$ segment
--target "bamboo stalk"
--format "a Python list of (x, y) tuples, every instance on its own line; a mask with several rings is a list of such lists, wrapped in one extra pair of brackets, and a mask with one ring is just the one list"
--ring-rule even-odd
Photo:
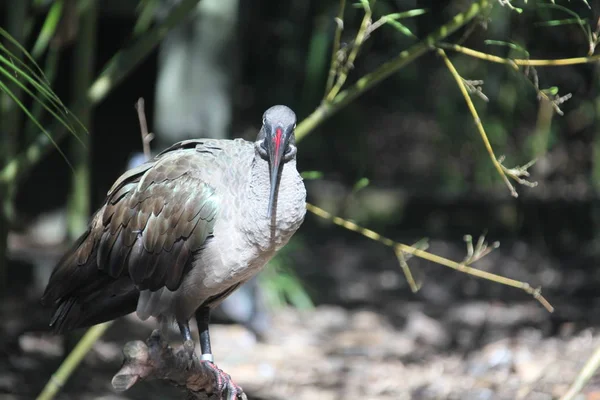
[(111, 322), (101, 324), (91, 327), (78, 343), (74, 349), (63, 362), (57, 371), (53, 375), (37, 398), (37, 400), (51, 400), (57, 394), (67, 381), (70, 376), (93, 346), (96, 341), (101, 337), (111, 324)]
[(154, 48), (169, 33), (170, 29), (190, 16), (200, 0), (184, 0), (174, 7), (169, 15), (160, 26), (153, 29), (146, 34), (140, 37), (134, 46), (124, 51), (120, 51), (109, 61), (99, 77), (95, 81), (90, 88), (88, 92), (88, 96), (92, 104), (96, 104), (103, 100), (111, 90), (123, 80)]
[[(2, 212), (0, 215), (0, 296), (5, 292), (7, 285), (8, 251), (8, 242), (7, 244), (9, 229), (8, 230), (9, 222), (3, 214)], [(0, 194), (1, 198), (8, 197), (8, 195), (5, 188), (0, 188)]]
[[(600, 189), (600, 135), (595, 134), (592, 144), (592, 155), (591, 182), (591, 186), (598, 190)], [(597, 94), (591, 102), (595, 110), (596, 110), (594, 118), (597, 125), (600, 121), (600, 94)], [(600, 65), (596, 64), (593, 69), (595, 78), (593, 82), (593, 87), (600, 90)]]
[[(0, 159), (8, 160), (16, 153), (18, 146), (18, 141), (19, 125), (22, 119), (22, 115), (19, 111), (15, 103), (5, 92), (0, 97), (0, 116), (0, 129), (2, 133), (3, 140), (0, 149), (1, 154)], [(12, 37), (21, 43), (25, 40), (25, 33), (24, 28), (27, 15), (27, 2), (20, 0), (11, 0), (7, 6), (7, 30)], [(12, 83), (7, 84), (10, 91), (20, 99), (22, 98), (22, 93), (18, 86)], [(7, 44), (7, 48), (14, 49), (14, 46)]]
[[(97, 6), (96, 0), (88, 0), (80, 3), (79, 28), (74, 53), (74, 63), (73, 112), (79, 117), (82, 124), (90, 130), (92, 119), (92, 104), (87, 95), (87, 90), (92, 83), (96, 48)], [(82, 135), (80, 141), (70, 137), (70, 158), (74, 167), (71, 183), (71, 190), (68, 200), (67, 208), (68, 230), (69, 238), (73, 240), (85, 231), (90, 213), (90, 176), (91, 144), (90, 135)]]
[[(65, 0), (56, 0), (49, 10), (43, 26), (36, 40), (30, 55), (37, 60), (46, 52), (46, 58), (43, 69), (43, 73), (48, 86), (52, 87), (55, 81), (60, 53), (60, 45), (52, 40), (56, 35), (58, 28), (61, 23), (70, 23), (64, 19)], [(25, 138), (28, 143), (35, 139), (38, 132), (35, 125), (31, 119), (28, 119), (25, 128)], [(36, 120), (40, 120), (45, 109), (40, 102), (34, 102), (31, 113)]]
[[(0, 145), (0, 160), (8, 161), (17, 154), (20, 125), (22, 121), (22, 114), (13, 99), (3, 91), (0, 95), (0, 138), (4, 138)], [(4, 293), (7, 285), (7, 277), (8, 259), (7, 242), (10, 222), (14, 216), (14, 201), (15, 181), (0, 182), (0, 197), (1, 201), (0, 218), (0, 293)], [(27, 2), (22, 0), (11, 0), (7, 6), (7, 31), (17, 40), (21, 42), (25, 41), (25, 23), (27, 16)], [(16, 84), (8, 83), (8, 89), (16, 98), (21, 99), (23, 94)], [(7, 43), (8, 48), (14, 47)]]

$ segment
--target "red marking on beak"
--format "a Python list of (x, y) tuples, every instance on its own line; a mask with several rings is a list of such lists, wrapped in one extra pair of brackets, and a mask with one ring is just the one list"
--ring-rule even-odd
[(276, 189), (280, 162), (281, 160), (281, 149), (282, 143), (283, 133), (281, 128), (276, 128), (275, 135), (273, 136), (274, 152), (271, 152), (270, 162), (271, 168), (271, 180), (270, 195), (268, 209), (268, 219), (271, 220)]
[(276, 154), (275, 154), (277, 159), (280, 157), (278, 157), (281, 145), (282, 134), (282, 130), (281, 128), (277, 128), (276, 131), (276, 135), (274, 136), (275, 148)]

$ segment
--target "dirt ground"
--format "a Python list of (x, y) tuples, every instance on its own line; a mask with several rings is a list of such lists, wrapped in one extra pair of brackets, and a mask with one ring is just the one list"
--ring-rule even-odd
[[(392, 400), (408, 399), (539, 400), (557, 399), (565, 392), (581, 367), (600, 343), (597, 326), (600, 314), (593, 280), (573, 262), (571, 271), (563, 272), (560, 262), (551, 260), (523, 243), (507, 244), (480, 262), (480, 268), (542, 285), (556, 310), (552, 315), (531, 297), (515, 289), (481, 281), (450, 270), (412, 260), (411, 265), (425, 283), (418, 295), (409, 292), (392, 254), (380, 245), (336, 239), (291, 255), (302, 267), (299, 274), (304, 281), (322, 283), (311, 287), (319, 305), (313, 310), (282, 309), (272, 314), (272, 325), (263, 341), (258, 341), (250, 331), (237, 324), (212, 324), (211, 332), (216, 363), (245, 389), (250, 399), (338, 400), (347, 399)], [(42, 332), (49, 316), (37, 304), (39, 293), (27, 286), (25, 276), (0, 304), (0, 398), (8, 400), (34, 399), (60, 364), (65, 348), (72, 348), (78, 337), (70, 337), (69, 341)], [(161, 382), (141, 382), (125, 393), (114, 393), (109, 382), (122, 363), (121, 349), (127, 341), (147, 338), (155, 325), (151, 320), (143, 324), (132, 315), (115, 322), (87, 356), (57, 397), (63, 400), (92, 400), (184, 398), (179, 391)], [(460, 260), (462, 244), (433, 243), (430, 251)], [(600, 379), (593, 378), (580, 400), (600, 399)]]
[[(407, 318), (403, 328), (394, 327), (381, 313), (365, 310), (350, 311), (337, 306), (320, 306), (313, 311), (302, 312), (292, 309), (282, 310), (273, 315), (273, 327), (263, 342), (257, 342), (249, 331), (236, 324), (217, 324), (212, 327), (213, 349), (219, 366), (230, 374), (247, 392), (250, 399), (296, 399), (300, 400), (369, 399), (389, 400), (410, 399), (513, 399), (550, 400), (564, 393), (587, 358), (600, 343), (600, 339), (593, 328), (570, 333), (567, 325), (559, 335), (545, 337), (538, 328), (522, 326), (523, 320), (543, 319), (545, 311), (532, 302), (507, 307), (478, 302), (450, 306), (448, 312), (449, 318), (441, 322), (426, 315), (417, 304), (406, 304)], [(129, 392), (118, 394), (111, 390), (110, 379), (120, 366), (122, 345), (129, 339), (145, 339), (153, 324), (142, 324), (131, 316), (113, 324), (103, 339), (98, 342), (58, 398), (65, 399), (158, 399), (178, 395), (177, 391), (159, 382), (141, 382)], [(38, 333), (24, 333), (14, 340), (3, 340), (0, 361), (0, 389), (3, 399), (33, 399), (58, 365), (64, 344), (62, 339)], [(501, 331), (512, 331), (511, 335), (490, 340), (488, 333), (494, 330), (494, 321), (503, 321)], [(588, 386), (585, 399), (596, 399), (600, 394), (600, 380)], [(469, 324), (462, 324), (457, 316), (470, 315)], [(4, 328), (16, 327), (17, 322), (9, 318)], [(506, 324), (511, 318), (515, 325)]]

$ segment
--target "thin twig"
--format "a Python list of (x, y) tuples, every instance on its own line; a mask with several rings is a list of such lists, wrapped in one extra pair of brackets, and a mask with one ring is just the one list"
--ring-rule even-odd
[(438, 52), (442, 57), (447, 67), (456, 81), (462, 94), (473, 117), (474, 121), (481, 136), (485, 146), (496, 169), (508, 187), (514, 197), (518, 197), (518, 194), (510, 182), (496, 156), (495, 155), (484, 128), (479, 117), (476, 109), (470, 97), (467, 89), (464, 84), (463, 79), (459, 74), (442, 49), (439, 49)]
[(354, 62), (363, 43), (367, 35), (368, 26), (372, 23), (371, 18), (372, 12), (368, 1), (364, 7), (365, 13), (351, 50), (347, 58), (341, 68), (334, 86), (327, 95), (325, 100), (328, 102), (332, 101), (337, 95), (343, 86), (348, 76), (349, 71), (354, 67)]
[(537, 184), (534, 182), (530, 182), (520, 177), (525, 176), (530, 176), (526, 169), (534, 163), (527, 164), (526, 166), (509, 169), (502, 165), (501, 161), (497, 158), (491, 145), (479, 116), (466, 87), (464, 81), (447, 56), (444, 50), (440, 48), (437, 53), (443, 58), (445, 63), (455, 80), (463, 96), (472, 115), (475, 124), (478, 130), (494, 166), (509, 189), (513, 197), (518, 197), (518, 194), (508, 178), (509, 176), (517, 181), (518, 183), (532, 187)]
[(534, 66), (548, 66), (569, 65), (567, 62), (575, 60), (583, 61), (588, 60), (594, 60), (593, 57), (583, 57), (575, 59), (542, 60), (520, 59), (514, 59), (504, 58), (485, 53), (480, 52), (454, 44), (440, 43), (438, 47), (453, 50), (471, 56), (489, 61), (508, 65), (518, 71), (520, 66), (525, 66), (524, 74), (527, 79), (527, 82), (531, 84), (536, 92), (540, 101), (546, 100), (550, 103), (557, 114), (564, 115), (559, 106), (573, 96), (569, 93), (563, 96), (557, 94), (553, 95), (548, 94), (545, 90), (540, 89), (539, 85), (538, 76)]
[(358, 97), (410, 63), (431, 50), (435, 44), (444, 39), (468, 23), (490, 5), (490, 0), (477, 0), (467, 10), (454, 16), (450, 21), (440, 27), (418, 43), (403, 51), (394, 58), (380, 66), (376, 70), (361, 77), (349, 88), (338, 93), (336, 97), (330, 102), (325, 102), (315, 109), (309, 116), (299, 123), (295, 131), (296, 141), (300, 141), (326, 120)]
[(557, 59), (517, 59), (505, 58), (479, 51), (455, 44), (445, 43), (439, 43), (438, 47), (448, 50), (459, 52), (466, 55), (491, 62), (510, 65), (517, 70), (519, 66), (529, 66), (552, 67), (591, 63), (595, 63), (600, 61), (600, 55), (596, 55), (587, 57), (580, 57)]
[(147, 121), (145, 113), (145, 106), (144, 99), (140, 97), (136, 103), (136, 108), (138, 116), (140, 127), (142, 143), (144, 155), (147, 161), (151, 158), (151, 154), (150, 143), (153, 140), (154, 136), (153, 134), (148, 132)]
[(416, 282), (411, 271), (406, 259), (405, 253), (397, 248), (395, 248), (395, 253), (408, 284), (412, 292), (415, 293), (420, 290), (421, 284)]
[(329, 73), (325, 91), (325, 96), (330, 91), (333, 85), (336, 75), (337, 75), (338, 65), (337, 59), (340, 46), (341, 35), (344, 28), (344, 23), (343, 19), (345, 10), (346, 0), (340, 0), (340, 3), (337, 17), (335, 18), (336, 26), (336, 30), (333, 43), (331, 60), (330, 65)]
[[(534, 288), (528, 283), (508, 278), (468, 266), (464, 263), (459, 263), (425, 251), (421, 249), (396, 242), (389, 238), (385, 237), (374, 231), (360, 226), (355, 223), (333, 215), (319, 207), (310, 203), (306, 203), (307, 210), (320, 217), (331, 221), (335, 224), (360, 234), (368, 238), (379, 242), (389, 247), (393, 248), (396, 253), (401, 252), (405, 253), (445, 266), (470, 275), (495, 282), (504, 285), (520, 289), (533, 296), (545, 308), (550, 312), (554, 311), (553, 306), (541, 295), (541, 288)], [(477, 247), (483, 249), (485, 243), (481, 242)], [(492, 246), (497, 248), (497, 243)], [(407, 280), (413, 277), (407, 276)], [(477, 259), (481, 259), (480, 255)], [(405, 273), (404, 266), (402, 266)]]

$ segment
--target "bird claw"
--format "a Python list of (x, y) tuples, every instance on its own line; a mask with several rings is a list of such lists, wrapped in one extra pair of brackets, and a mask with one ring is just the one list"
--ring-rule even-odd
[(201, 364), (207, 368), (215, 377), (215, 392), (219, 397), (220, 399), (229, 400), (247, 400), (246, 395), (241, 387), (237, 385), (232, 381), (231, 376), (220, 369), (213, 362), (206, 360), (202, 360)]

